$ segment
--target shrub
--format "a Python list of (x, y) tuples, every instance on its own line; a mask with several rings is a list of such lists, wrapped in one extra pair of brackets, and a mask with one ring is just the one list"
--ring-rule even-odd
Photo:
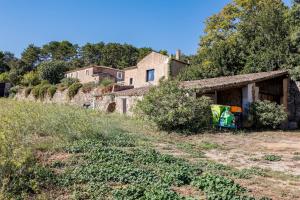
[(68, 97), (71, 99), (77, 94), (79, 90), (82, 86), (82, 84), (77, 82), (75, 83), (74, 83), (69, 87), (68, 92)]
[(200, 131), (209, 127), (211, 119), (211, 115), (210, 106), (211, 102), (209, 98), (205, 97), (197, 98), (190, 92), (179, 87), (179, 83), (176, 81), (162, 81), (159, 87), (152, 88), (149, 93), (145, 96), (143, 100), (138, 102), (136, 109), (137, 114), (142, 114), (146, 116), (146, 118), (156, 123), (159, 129), (169, 131), (174, 131), (172, 130), (187, 132), (196, 132)]
[(39, 97), (39, 95), (40, 85), (36, 85), (38, 86), (33, 87), (31, 92), (32, 92), (33, 97), (36, 99), (40, 98)]
[(0, 83), (10, 82), (9, 81), (9, 73), (7, 72), (3, 72), (5, 73), (1, 73), (0, 76)]
[(106, 87), (114, 83), (114, 81), (113, 80), (108, 78), (105, 78), (101, 80), (100, 85), (104, 87)]
[(79, 80), (75, 78), (69, 78), (71, 77), (67, 78), (64, 78), (60, 81), (63, 86), (69, 87), (73, 84), (79, 82)]
[(49, 62), (44, 62), (39, 65), (38, 68), (39, 75), (41, 79), (49, 81), (51, 84), (55, 84), (60, 82), (60, 80), (64, 78), (64, 72), (66, 71), (67, 65), (65, 62), (61, 61), (47, 61)]
[(84, 93), (88, 93), (92, 91), (92, 89), (96, 87), (96, 84), (93, 82), (89, 82), (91, 83), (86, 83), (82, 85), (82, 90)]
[(30, 86), (30, 87), (25, 88), (25, 97), (27, 98), (30, 94), (33, 87)]
[(14, 96), (15, 95), (20, 91), (21, 87), (19, 86), (13, 86), (15, 87), (11, 87), (9, 90), (9, 92), (10, 96)]
[(22, 84), (26, 86), (35, 86), (39, 84), (40, 84), (40, 79), (38, 73), (37, 73), (33, 71), (30, 72), (24, 75), (21, 81)]
[(41, 84), (40, 88), (39, 89), (39, 97), (42, 101), (48, 93), (48, 88), (52, 85), (48, 84)]
[(253, 117), (254, 121), (256, 127), (268, 128), (272, 128), (274, 129), (280, 126), (287, 118), (287, 114), (285, 110), (284, 106), (265, 100), (266, 101), (260, 101), (254, 102), (251, 106), (250, 111)]
[(55, 85), (51, 85), (48, 89), (48, 92), (47, 92), (50, 97), (50, 98), (54, 98), (53, 97), (57, 90), (57, 87)]

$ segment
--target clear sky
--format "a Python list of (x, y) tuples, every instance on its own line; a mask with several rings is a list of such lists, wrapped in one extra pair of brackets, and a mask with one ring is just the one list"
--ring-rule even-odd
[[(32, 43), (39, 46), (48, 42), (56, 40), (56, 41), (67, 40), (80, 45), (84, 44), (88, 42), (95, 43), (100, 41), (126, 43), (139, 47), (147, 46), (158, 50), (165, 49), (172, 53), (177, 49), (181, 49), (186, 54), (192, 54), (196, 52), (200, 36), (203, 32), (205, 19), (218, 11), (231, 0), (0, 0), (0, 50), (5, 51), (10, 51), (19, 56), (22, 51), (28, 44)], [(283, 0), (288, 4), (291, 0)]]

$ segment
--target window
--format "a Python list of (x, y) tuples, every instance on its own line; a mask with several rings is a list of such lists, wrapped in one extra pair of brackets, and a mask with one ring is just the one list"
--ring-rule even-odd
[(123, 78), (122, 75), (123, 75), (122, 72), (117, 72), (117, 79), (122, 79)]
[(154, 81), (154, 74), (155, 70), (153, 69), (149, 70), (147, 70), (146, 73), (146, 82), (153, 81)]
[(129, 81), (129, 85), (132, 85), (133, 83), (133, 78), (130, 78)]
[(86, 75), (89, 75), (89, 70), (86, 70)]

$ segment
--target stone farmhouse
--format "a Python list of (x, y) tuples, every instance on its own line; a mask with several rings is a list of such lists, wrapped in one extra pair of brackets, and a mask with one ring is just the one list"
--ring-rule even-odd
[(124, 71), (117, 69), (109, 67), (103, 66), (99, 66), (91, 65), (93, 66), (89, 66), (69, 71), (65, 72), (65, 77), (72, 78), (77, 78), (82, 83), (88, 83), (93, 82), (98, 83), (102, 80), (106, 78), (110, 79), (117, 83), (120, 82), (124, 81)]
[(168, 56), (156, 52), (152, 52), (144, 58), (141, 61), (137, 63), (137, 66), (129, 67), (124, 70), (125, 74), (124, 85), (131, 85), (137, 88), (154, 85), (158, 85), (161, 79), (168, 79), (171, 77), (176, 77), (182, 69), (188, 66), (188, 63), (180, 61), (180, 49), (176, 53), (176, 58), (172, 58)]
[(102, 79), (107, 78), (112, 79), (116, 83), (121, 85), (125, 85), (132, 86), (136, 88), (154, 85), (158, 85), (160, 79), (166, 79), (177, 76), (182, 69), (189, 65), (188, 64), (180, 60), (180, 51), (178, 50), (176, 54), (176, 58), (172, 58), (168, 56), (156, 52), (152, 52), (136, 64), (138, 66), (129, 67), (122, 70), (104, 66), (90, 66), (69, 71), (65, 73), (65, 76), (71, 78), (77, 78), (82, 83), (87, 83), (92, 82), (99, 83)]

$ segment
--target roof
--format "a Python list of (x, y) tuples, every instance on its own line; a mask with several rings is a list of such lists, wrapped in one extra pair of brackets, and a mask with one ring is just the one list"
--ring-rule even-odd
[(123, 69), (124, 71), (127, 70), (136, 69), (138, 67), (136, 66), (130, 66), (132, 67), (128, 67)]
[(184, 87), (182, 88), (193, 89), (200, 89), (204, 91), (211, 90), (225, 89), (228, 88), (236, 87), (266, 80), (282, 76), (287, 76), (289, 71), (285, 70), (280, 70), (278, 71), (264, 72), (239, 75), (231, 76), (226, 76), (222, 77), (205, 79), (192, 81), (185, 81), (180, 84)]
[(69, 73), (83, 70), (91, 68), (101, 68), (110, 69), (118, 71), (123, 71), (120, 69), (118, 69), (110, 67), (104, 66), (90, 65), (91, 66), (82, 67), (84, 68), (79, 68), (65, 72), (65, 73)]
[(142, 96), (147, 93), (149, 92), (149, 90), (154, 86), (146, 86), (144, 87), (136, 88), (120, 91), (112, 93), (113, 94), (116, 96)]

